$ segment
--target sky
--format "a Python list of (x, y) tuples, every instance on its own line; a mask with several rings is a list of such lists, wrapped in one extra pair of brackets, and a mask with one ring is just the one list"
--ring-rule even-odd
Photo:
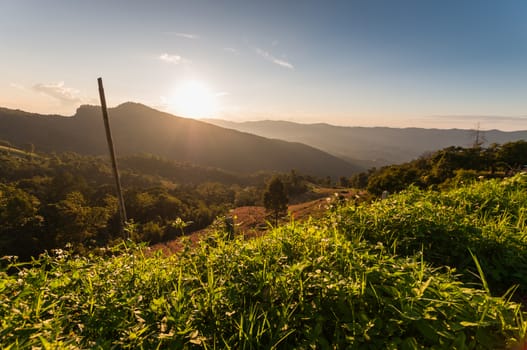
[(471, 128), (513, 130), (527, 129), (527, 0), (356, 0), (336, 1), (284, 0), (246, 1), (114, 0), (0, 0), (0, 106), (46, 114), (73, 115), (80, 104), (99, 104), (97, 77), (103, 78), (108, 106), (115, 106), (127, 101), (138, 102), (179, 116), (197, 118), (218, 118), (238, 121), (272, 119), (309, 123), (323, 122), (337, 125), (445, 128)]

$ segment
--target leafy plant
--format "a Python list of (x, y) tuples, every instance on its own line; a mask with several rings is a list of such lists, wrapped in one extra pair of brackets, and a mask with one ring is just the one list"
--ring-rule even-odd
[(477, 256), (487, 276), (490, 287), (493, 293), (502, 294), (515, 284), (519, 285), (520, 296), (526, 295), (527, 291), (527, 233), (525, 225), (525, 207), (527, 207), (527, 176), (520, 174), (510, 179), (484, 181), (442, 192), (427, 191), (412, 187), (385, 200), (375, 202), (370, 205), (348, 206), (338, 208), (330, 217), (337, 229), (352, 240), (364, 239), (373, 244), (381, 242), (399, 255), (409, 256), (422, 251), (426, 260), (436, 266), (450, 266), (462, 273), (464, 281), (474, 281), (473, 277), (474, 266), (469, 250)]

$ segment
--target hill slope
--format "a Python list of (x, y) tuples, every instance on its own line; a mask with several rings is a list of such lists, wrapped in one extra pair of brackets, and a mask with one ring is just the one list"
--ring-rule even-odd
[[(247, 173), (263, 170), (284, 171), (295, 169), (303, 173), (321, 176), (334, 176), (347, 175), (357, 172), (360, 168), (317, 149), (302, 144), (270, 139), (219, 127), (200, 121), (173, 116), (136, 103), (126, 103), (109, 110), (116, 151), (121, 155), (141, 153), (150, 153), (178, 161), (186, 161), (201, 165), (216, 167), (231, 171)], [(90, 154), (94, 155), (107, 153), (107, 148), (100, 108), (96, 106), (81, 106), (73, 117), (47, 116), (0, 108), (0, 138), (18, 145), (30, 143), (35, 145), (36, 149), (48, 152), (74, 151), (83, 154)]]
[[(220, 229), (194, 247), (188, 245), (175, 255), (147, 254), (127, 241), (100, 254), (83, 257), (60, 250), (23, 265), (5, 258), (0, 266), (0, 311), (3, 326), (0, 330), (0, 348), (56, 348), (67, 349), (96, 348), (188, 349), (192, 348), (277, 349), (321, 348), (346, 349), (525, 349), (526, 313), (522, 306), (510, 300), (510, 291), (502, 297), (492, 297), (496, 283), (507, 288), (516, 282), (525, 287), (527, 267), (525, 233), (519, 230), (517, 224), (527, 200), (525, 177), (516, 177), (505, 181), (482, 182), (445, 193), (419, 191), (415, 189), (369, 205), (334, 207), (326, 218), (272, 229), (265, 237), (248, 240), (233, 238)], [(474, 283), (473, 271), (483, 270), (488, 278)]]
[[(270, 120), (240, 123), (221, 120), (206, 120), (213, 124), (261, 136), (308, 144), (344, 159), (367, 161), (362, 163), (365, 167), (407, 162), (425, 153), (451, 146), (469, 146), (474, 142), (475, 132), (471, 130), (453, 129), (394, 128), (380, 127), (344, 127), (325, 124), (302, 124), (290, 122)], [(505, 132), (496, 130), (482, 132), (487, 144), (509, 142), (527, 138), (527, 131)]]

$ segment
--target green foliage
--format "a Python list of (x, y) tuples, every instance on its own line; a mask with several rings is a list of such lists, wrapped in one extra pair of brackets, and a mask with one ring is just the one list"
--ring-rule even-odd
[(413, 184), (421, 188), (443, 188), (456, 185), (465, 180), (463, 177), (470, 174), (472, 179), (481, 176), (491, 178), (509, 175), (521, 169), (523, 165), (527, 164), (527, 141), (517, 141), (501, 145), (494, 144), (485, 149), (480, 147), (467, 148), (457, 147), (450, 147), (425, 156), (408, 163), (386, 166), (380, 169), (372, 169), (366, 173), (357, 174), (351, 179), (351, 183), (358, 188), (367, 188), (372, 194), (379, 195), (385, 190), (393, 193), (404, 189)]
[(286, 194), (289, 196), (293, 196), (300, 195), (308, 191), (308, 187), (306, 177), (301, 175), (295, 170), (291, 170), (290, 173), (282, 176), (280, 178), (284, 186)]
[(499, 161), (503, 162), (511, 168), (519, 168), (527, 164), (527, 141), (522, 140), (513, 143), (509, 143), (505, 144), (497, 150), (497, 156)]
[(25, 255), (28, 253), (35, 253), (38, 248), (36, 248), (34, 242), (38, 240), (38, 231), (42, 224), (42, 217), (38, 215), (39, 202), (37, 198), (23, 190), (12, 186), (0, 183), (0, 223), (0, 256), (5, 255)]
[(527, 294), (527, 237), (525, 208), (527, 207), (527, 175), (518, 175), (510, 179), (482, 181), (443, 192), (426, 191), (413, 187), (387, 199), (375, 202), (370, 205), (350, 206), (337, 209), (339, 218), (335, 223), (336, 227), (353, 241), (365, 239), (373, 244), (380, 242), (399, 255), (411, 255), (422, 251), (425, 259), (436, 266), (448, 265), (463, 273), (463, 281), (473, 281), (474, 266), (469, 250), (478, 257), (491, 289), (495, 293), (502, 294), (514, 285), (519, 285), (520, 298)]
[[(119, 238), (117, 233), (119, 225), (114, 183), (108, 161), (103, 158), (82, 156), (72, 153), (49, 155), (41, 154), (37, 157), (22, 157), (11, 155), (0, 155), (0, 255), (17, 255), (26, 260), (47, 249), (63, 247), (70, 242), (77, 252), (84, 252), (97, 246), (104, 246)], [(175, 238), (183, 233), (170, 224), (178, 218), (190, 223), (185, 229), (185, 233), (201, 229), (211, 224), (216, 217), (224, 214), (237, 203), (255, 204), (261, 200), (265, 174), (237, 176), (216, 169), (204, 168), (173, 162), (150, 155), (126, 157), (120, 170), (128, 216), (138, 226), (133, 238), (153, 243)]]
[(251, 186), (241, 187), (235, 188), (235, 196), (234, 203), (236, 207), (261, 205), (261, 193), (257, 187)]
[(423, 261), (423, 256), (396, 257), (380, 243), (374, 246), (352, 241), (334, 229), (332, 216), (327, 222), (314, 222), (303, 225), (294, 224), (276, 229), (267, 236), (248, 241), (229, 240), (222, 231), (193, 249), (189, 245), (177, 255), (166, 257), (159, 254), (144, 254), (144, 249), (127, 243), (106, 252), (105, 256), (95, 255), (77, 257), (60, 250), (27, 264), (12, 264), (0, 272), (0, 347), (5, 348), (141, 348), (145, 349), (168, 348), (278, 348), (425, 349), (494, 349), (514, 345), (524, 338), (526, 325), (519, 305), (490, 295), (483, 290), (471, 288), (459, 281), (452, 269), (432, 267)]
[(369, 178), (367, 186), (368, 191), (377, 195), (381, 194), (384, 190), (388, 190), (390, 192), (395, 192), (400, 191), (407, 187), (410, 184), (414, 184), (420, 182), (420, 177), (417, 170), (407, 166), (395, 165), (383, 169), (383, 173)]

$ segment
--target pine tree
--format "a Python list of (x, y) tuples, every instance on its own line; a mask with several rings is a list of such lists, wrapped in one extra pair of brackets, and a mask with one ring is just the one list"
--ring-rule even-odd
[(284, 185), (279, 177), (274, 177), (269, 183), (266, 191), (264, 194), (264, 206), (266, 210), (273, 219), (276, 226), (279, 218), (287, 213), (287, 208), (288, 200)]

